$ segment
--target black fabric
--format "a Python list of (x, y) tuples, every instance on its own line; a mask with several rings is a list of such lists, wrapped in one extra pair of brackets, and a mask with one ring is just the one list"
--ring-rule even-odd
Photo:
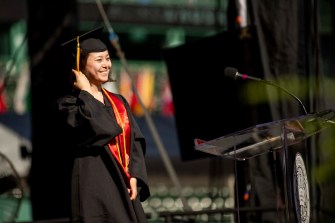
[[(313, 22), (308, 20), (313, 19), (309, 14), (305, 14), (307, 9), (306, 6), (309, 4), (302, 1), (284, 1), (280, 0), (268, 1), (262, 1), (256, 0), (252, 2), (252, 7), (255, 18), (255, 22), (257, 24), (257, 34), (259, 39), (264, 75), (267, 80), (271, 80), (289, 91), (300, 98), (303, 103), (308, 102), (308, 96), (305, 92), (307, 84), (306, 79), (310, 73), (309, 69), (313, 63), (307, 60), (312, 58), (311, 52), (312, 49), (308, 42), (310, 37), (318, 35), (309, 31), (309, 27)], [(277, 92), (272, 91), (267, 93), (271, 94), (271, 106), (273, 119), (280, 119), (293, 117), (304, 114), (302, 108), (296, 100), (282, 91), (278, 90)]]
[(81, 53), (85, 54), (93, 52), (102, 52), (107, 50), (107, 49), (106, 45), (99, 39), (91, 38), (81, 42), (80, 47), (81, 45)]
[(99, 39), (102, 37), (103, 27), (99, 27), (97, 28), (92, 30), (72, 39), (62, 44), (63, 47), (69, 47), (73, 52), (75, 54), (77, 49), (78, 39), (82, 55), (83, 54), (85, 54), (93, 52), (102, 52), (106, 50), (107, 50), (107, 46)]
[[(255, 38), (249, 39), (239, 39), (239, 32), (223, 32), (218, 34), (193, 42), (171, 48), (166, 48), (162, 53), (164, 60), (167, 65), (168, 72), (173, 98), (179, 146), (181, 153), (181, 157), (183, 161), (207, 157), (211, 155), (194, 149), (194, 139), (199, 138), (203, 140), (211, 140), (257, 124), (264, 123), (270, 121), (268, 104), (267, 102), (256, 105), (244, 95), (245, 90), (250, 82), (238, 81), (224, 75), (224, 70), (226, 66), (238, 68), (239, 72), (250, 74), (257, 77), (260, 64), (257, 41), (255, 43)], [(264, 95), (266, 91), (265, 85), (258, 84), (257, 89)], [(192, 78), (184, 78), (186, 73), (192, 76)], [(249, 64), (253, 65), (252, 69), (249, 68)], [(188, 91), (185, 90), (185, 86), (188, 86)]]
[[(116, 160), (112, 155), (107, 145), (109, 141), (122, 132), (118, 125), (111, 106), (107, 100), (105, 100), (106, 106), (102, 103), (98, 101), (86, 91), (75, 91), (73, 94), (59, 99), (56, 104), (56, 108), (59, 112), (60, 116), (67, 124), (66, 134), (71, 137), (70, 143), (75, 145), (70, 153), (73, 157), (73, 164), (71, 184), (71, 196), (72, 218), (73, 222), (86, 222), (90, 223), (99, 222), (128, 223), (126, 222), (147, 222), (146, 217), (140, 201), (146, 200), (150, 194), (148, 186), (148, 182), (144, 158), (145, 152), (145, 140), (134, 119), (130, 118), (132, 134), (132, 145), (130, 155), (130, 176), (138, 178), (139, 196), (134, 202), (130, 200), (126, 184), (123, 179), (121, 170)], [(124, 102), (129, 115), (130, 113), (129, 107), (125, 99), (120, 96), (118, 97)]]

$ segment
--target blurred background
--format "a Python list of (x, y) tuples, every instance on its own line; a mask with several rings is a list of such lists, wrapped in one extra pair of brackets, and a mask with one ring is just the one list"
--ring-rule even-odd
[[(335, 167), (332, 161), (335, 155), (333, 126), (305, 140), (292, 148), (288, 154), (274, 151), (241, 161), (218, 155), (196, 150), (194, 139), (209, 141), (260, 124), (331, 110), (335, 109), (335, 43), (335, 2), (328, 0), (301, 0), (293, 2), (286, 0), (121, 0), (63, 0), (53, 1), (31, 0), (0, 0), (0, 222), (69, 222), (66, 214), (64, 181), (66, 174), (61, 161), (66, 152), (60, 148), (59, 130), (52, 126), (51, 108), (55, 100), (69, 91), (68, 81), (72, 59), (68, 50), (62, 48), (61, 44), (77, 36), (100, 26), (104, 26), (104, 36), (110, 51), (113, 64), (111, 76), (117, 80), (114, 84), (108, 83), (106, 87), (125, 96), (130, 104), (148, 143), (146, 158), (152, 196), (142, 204), (151, 222), (334, 222), (335, 212), (333, 203), (335, 196), (333, 192)], [(279, 214), (281, 189), (294, 190), (294, 173), (290, 170), (285, 174), (281, 173), (286, 164), (289, 169), (293, 167), (294, 157), (297, 152), (301, 153), (305, 161), (309, 188), (307, 209), (299, 214), (294, 199), (290, 198), (285, 205), (291, 207), (287, 213)], [(225, 67), (235, 67), (239, 73), (276, 83), (279, 87), (246, 80), (235, 80), (226, 76)], [(244, 208), (242, 212), (235, 212), (240, 208)]]

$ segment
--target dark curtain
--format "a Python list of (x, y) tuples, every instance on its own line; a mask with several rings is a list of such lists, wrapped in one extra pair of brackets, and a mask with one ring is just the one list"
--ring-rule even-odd
[(61, 44), (74, 36), (73, 32), (76, 24), (75, 9), (75, 1), (62, 0), (60, 1), (39, 1), (33, 0), (28, 2), (28, 36), (29, 40), (28, 44), (29, 50), (31, 75), (32, 115), (32, 154), (31, 171), (29, 176), (30, 192), (32, 207), (33, 220), (52, 219), (60, 219), (68, 217), (69, 206), (68, 186), (70, 173), (65, 158), (67, 153), (66, 146), (60, 137), (60, 131), (55, 127), (54, 118), (52, 114), (52, 108), (54, 101), (65, 92), (69, 83), (70, 67), (69, 63), (71, 54), (63, 54)]
[[(279, 0), (271, 1), (266, 1), (252, 0), (250, 3), (251, 12), (254, 18), (253, 22), (256, 24), (263, 68), (264, 76), (267, 80), (272, 80), (286, 89), (298, 97), (306, 107), (307, 113), (324, 110), (320, 86), (323, 76), (320, 63), (319, 40), (318, 14), (319, 10), (317, 1), (283, 1)], [(292, 98), (287, 97), (282, 91), (274, 91), (269, 88), (269, 94), (274, 96), (271, 99), (273, 119), (281, 119), (306, 114), (301, 106)]]
[[(325, 110), (325, 99), (322, 85), (324, 80), (320, 48), (319, 17), (319, 1), (304, 1), (270, 0), (266, 1), (258, 0), (248, 0), (248, 6), (249, 26), (255, 26), (256, 30), (262, 68), (262, 77), (277, 84), (291, 93), (291, 96), (279, 88), (271, 86), (267, 88), (268, 99), (270, 104), (272, 119), (277, 120), (295, 117)], [(311, 217), (311, 222), (327, 221), (322, 214), (323, 206), (320, 200), (325, 203), (327, 190), (321, 187), (315, 180), (314, 171), (321, 162), (322, 152), (319, 147), (321, 142), (321, 134), (307, 139), (296, 147), (290, 149), (287, 153), (273, 153), (277, 160), (273, 160), (273, 156), (263, 156), (250, 160), (248, 169), (257, 201), (252, 201), (258, 205), (269, 205), (277, 186), (283, 185), (279, 177), (265, 170), (270, 169), (280, 171), (287, 177), (287, 189), (292, 190), (292, 172), (291, 168), (296, 152), (302, 153), (307, 167), (310, 187)], [(229, 29), (244, 30), (233, 20), (238, 14), (238, 0), (230, 1), (231, 12), (236, 14), (231, 17)], [(264, 213), (259, 220), (266, 221), (271, 221), (270, 213)], [(287, 205), (294, 209), (294, 200), (293, 196), (288, 199)], [(289, 213), (290, 217), (285, 220), (294, 221), (297, 214), (293, 211)], [(249, 178), (247, 170), (245, 178)], [(274, 166), (275, 161), (278, 165)]]

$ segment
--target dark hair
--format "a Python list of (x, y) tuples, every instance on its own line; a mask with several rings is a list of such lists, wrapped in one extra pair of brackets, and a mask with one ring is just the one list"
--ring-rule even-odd
[(81, 53), (79, 63), (80, 70), (86, 66), (87, 60), (89, 53)]

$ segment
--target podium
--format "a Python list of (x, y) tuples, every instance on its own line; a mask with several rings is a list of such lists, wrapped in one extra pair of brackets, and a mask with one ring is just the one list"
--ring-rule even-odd
[[(282, 188), (276, 192), (276, 196), (282, 197), (282, 203), (275, 202), (272, 207), (264, 207), (267, 208), (273, 208), (277, 217), (273, 222), (301, 222), (305, 223), (310, 222), (311, 212), (310, 194), (308, 178), (304, 159), (300, 152), (295, 152), (290, 161), (289, 156), (289, 149), (296, 144), (303, 143), (310, 137), (323, 131), (327, 128), (335, 126), (335, 112), (332, 110), (326, 110), (321, 112), (271, 122), (257, 125), (211, 140), (207, 141), (198, 138), (194, 139), (195, 149), (196, 150), (236, 161), (243, 161), (255, 158), (270, 152), (280, 155), (280, 163)], [(237, 222), (239, 222), (239, 217), (241, 209), (237, 201), (236, 208)], [(239, 176), (235, 176), (236, 182)]]

